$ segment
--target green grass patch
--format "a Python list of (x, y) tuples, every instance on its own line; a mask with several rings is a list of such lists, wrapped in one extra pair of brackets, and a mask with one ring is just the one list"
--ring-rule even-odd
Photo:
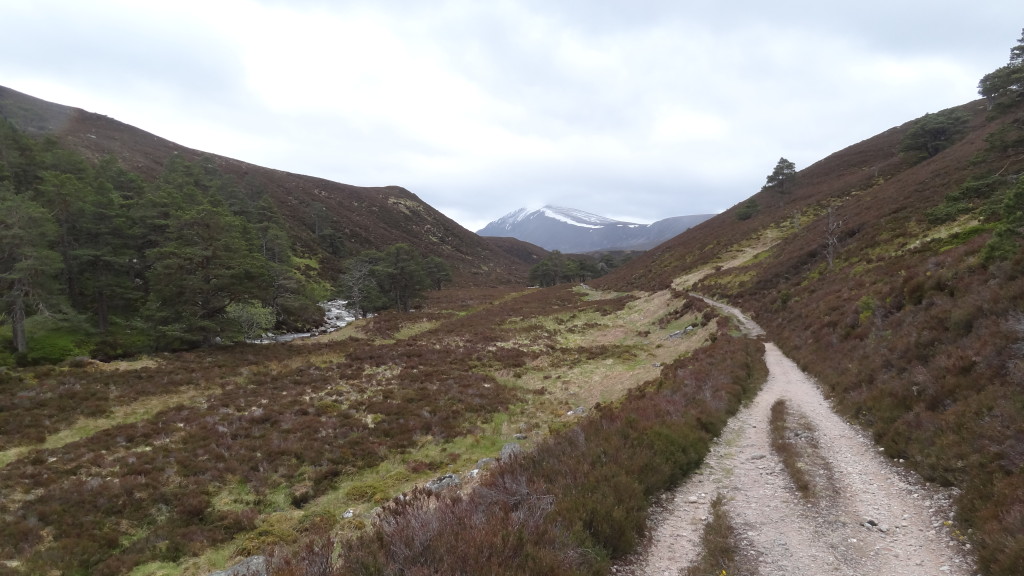
[(938, 248), (940, 252), (948, 250), (962, 245), (977, 236), (995, 229), (995, 225), (985, 224), (971, 225), (966, 228), (955, 231), (948, 235), (937, 240), (938, 244)]
[(183, 573), (183, 568), (177, 564), (166, 562), (154, 562), (138, 566), (129, 573), (129, 576), (178, 576)]
[(926, 246), (930, 249), (934, 247), (939, 253), (964, 244), (976, 236), (994, 229), (994, 225), (980, 222), (978, 218), (972, 215), (968, 215), (957, 219), (940, 224), (926, 230), (908, 242), (901, 248), (895, 250), (892, 254), (897, 255)]
[(394, 342), (411, 338), (435, 328), (442, 323), (439, 321), (424, 320), (419, 322), (407, 324), (403, 324), (400, 330), (394, 334), (393, 338)]
[(223, 487), (212, 499), (212, 505), (215, 510), (238, 511), (253, 508), (260, 505), (260, 498), (243, 479), (237, 479)]

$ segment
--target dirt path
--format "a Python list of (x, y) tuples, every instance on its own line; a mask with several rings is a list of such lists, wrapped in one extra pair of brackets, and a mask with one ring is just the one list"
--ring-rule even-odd
[[(726, 509), (741, 535), (743, 552), (754, 556), (762, 576), (799, 574), (834, 575), (973, 575), (962, 547), (950, 536), (948, 495), (925, 488), (885, 458), (863, 434), (835, 415), (813, 381), (774, 345), (766, 342), (765, 360), (771, 373), (763, 389), (751, 404), (743, 408), (731, 421), (714, 446), (701, 470), (666, 499), (662, 508), (656, 513), (653, 534), (645, 552), (628, 565), (615, 568), (618, 575), (675, 575), (698, 556), (704, 518), (709, 514), (709, 502), (719, 493), (726, 497)], [(815, 426), (817, 441), (835, 473), (838, 495), (824, 503), (811, 503), (798, 494), (769, 444), (768, 424), (771, 405), (780, 397)], [(733, 308), (729, 312), (741, 319), (749, 332), (757, 326)], [(868, 519), (878, 526), (864, 526)]]
[(755, 322), (736, 308), (720, 302), (715, 301), (695, 293), (691, 293), (692, 296), (699, 298), (723, 312), (733, 317), (740, 326), (742, 330), (748, 337), (755, 338), (760, 337), (765, 335), (765, 331)]

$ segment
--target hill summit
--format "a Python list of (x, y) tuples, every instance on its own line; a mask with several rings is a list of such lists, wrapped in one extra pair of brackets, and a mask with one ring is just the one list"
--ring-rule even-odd
[(648, 224), (643, 224), (616, 220), (577, 209), (548, 205), (536, 210), (521, 208), (491, 222), (477, 233), (482, 236), (503, 237), (512, 237), (535, 244), (549, 250), (557, 250), (568, 253), (579, 253), (604, 250), (647, 250), (714, 216), (708, 214), (671, 217)]

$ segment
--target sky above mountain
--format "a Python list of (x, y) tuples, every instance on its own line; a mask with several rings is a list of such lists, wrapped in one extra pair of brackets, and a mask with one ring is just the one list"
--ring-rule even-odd
[(974, 100), (979, 77), (1004, 64), (1024, 25), (1024, 5), (1018, 0), (825, 3), (820, 1), (730, 2), (567, 0), (474, 1), (178, 0), (173, 2), (116, 0), (0, 0), (0, 84), (38, 97), (110, 116), (187, 146), (275, 168), (362, 186), (402, 185), (472, 231), (521, 206), (564, 205), (627, 221), (648, 222), (671, 216), (722, 211), (757, 191), (781, 156), (804, 167), (844, 147), (916, 117)]

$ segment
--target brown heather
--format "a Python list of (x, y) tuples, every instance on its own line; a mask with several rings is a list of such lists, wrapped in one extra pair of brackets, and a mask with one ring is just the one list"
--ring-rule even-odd
[(773, 450), (778, 456), (797, 491), (806, 499), (820, 501), (835, 497), (838, 490), (835, 481), (834, 473), (817, 440), (817, 431), (813, 423), (803, 414), (791, 408), (783, 398), (772, 403), (769, 421), (770, 443)]
[[(418, 491), (386, 508), (385, 520), (363, 537), (372, 542), (406, 542), (406, 552), (338, 538), (337, 510), (287, 516), (346, 485), (346, 499), (355, 503), (387, 502), (396, 486), (352, 479), (392, 458), (435, 445), (435, 451), (406, 460), (399, 478), (427, 477), (462, 461), (447, 443), (473, 436), (529, 397), (544, 403), (545, 388), (526, 389), (501, 383), (493, 375), (526, 371), (539, 360), (555, 371), (590, 362), (636, 362), (638, 351), (618, 343), (564, 345), (562, 339), (597, 328), (599, 318), (622, 311), (635, 297), (606, 295), (593, 300), (567, 286), (531, 291), (464, 291), (439, 294), (427, 309), (409, 314), (384, 314), (351, 329), (347, 338), (273, 346), (242, 345), (162, 356), (122, 371), (92, 365), (0, 372), (4, 413), (0, 443), (11, 457), (0, 469), (0, 557), (17, 561), (0, 565), (0, 574), (124, 574), (145, 563), (180, 563), (224, 545), (239, 555), (262, 553), (280, 545), (294, 545), (294, 564), (281, 555), (281, 566), (315, 566), (319, 560), (304, 557), (340, 547), (349, 572), (353, 562), (432, 564), (425, 555), (450, 534), (450, 546), (478, 539), (482, 546), (503, 545), (505, 555), (472, 559), (484, 574), (499, 565), (528, 574), (535, 565), (590, 572), (632, 549), (643, 532), (647, 499), (699, 464), (709, 441), (762, 376), (759, 348), (724, 335), (691, 362), (665, 365), (660, 379), (634, 392), (619, 406), (602, 406), (578, 427), (564, 430), (529, 455), (503, 464), (475, 494), (442, 510), (466, 523), (461, 537), (449, 527), (417, 553), (424, 536), (402, 520), (436, 508), (436, 497)], [(165, 399), (169, 404), (153, 414), (117, 423), (119, 407)], [(103, 423), (74, 440), (56, 444), (41, 442), (81, 421)], [(523, 523), (522, 533), (499, 530), (512, 520)], [(423, 517), (424, 526), (438, 526), (436, 517)], [(683, 304), (698, 313), (704, 304)], [(521, 551), (523, 564), (509, 563)]]
[(504, 460), (468, 494), (436, 493), (420, 488), (395, 499), (382, 510), (369, 532), (338, 541), (325, 534), (314, 535), (297, 549), (279, 552), (274, 559), (274, 576), (311, 575), (402, 574), (431, 575), (454, 574), (534, 575), (606, 574), (612, 561), (634, 552), (647, 527), (648, 509), (653, 497), (674, 486), (700, 465), (712, 441), (744, 399), (752, 397), (767, 376), (759, 342), (727, 335), (724, 321), (714, 342), (688, 357), (663, 367), (661, 377), (634, 390), (618, 404), (600, 406), (577, 425), (553, 435), (532, 450)]
[(810, 496), (812, 486), (805, 470), (800, 463), (800, 455), (799, 450), (789, 437), (791, 433), (789, 426), (789, 416), (785, 400), (781, 399), (775, 401), (771, 407), (769, 424), (770, 430), (770, 440), (772, 448), (779, 457), (797, 491), (806, 497)]
[[(26, 574), (58, 569), (65, 573), (123, 574), (139, 563), (176, 560), (198, 554), (257, 526), (257, 519), (280, 490), (302, 485), (292, 503), (301, 504), (329, 489), (338, 477), (377, 465), (390, 454), (406, 451), (426, 437), (441, 441), (466, 434), (514, 402), (518, 392), (497, 382), (476, 366), (500, 369), (521, 366), (534, 352), (493, 347), (503, 317), (460, 321), (478, 324), (472, 334), (461, 334), (458, 348), (430, 335), (386, 344), (355, 338), (328, 343), (274, 346), (246, 345), (160, 357), (155, 367), (121, 371), (91, 368), (49, 368), (2, 373), (3, 424), (0, 430), (0, 447), (27, 447), (29, 451), (0, 468), (0, 557), (17, 558)], [(120, 404), (193, 386), (210, 392), (191, 402), (170, 407), (138, 422), (113, 425), (55, 449), (30, 446), (80, 418), (108, 414)], [(211, 502), (218, 492), (240, 483), (253, 493), (249, 506), (221, 510)], [(607, 301), (590, 304), (557, 291), (552, 294), (559, 309), (615, 307)], [(385, 315), (371, 323), (370, 332), (377, 332), (391, 320)], [(367, 378), (367, 370), (381, 368), (376, 376)], [(529, 335), (542, 344), (544, 335)], [(367, 414), (378, 420), (369, 427)]]

